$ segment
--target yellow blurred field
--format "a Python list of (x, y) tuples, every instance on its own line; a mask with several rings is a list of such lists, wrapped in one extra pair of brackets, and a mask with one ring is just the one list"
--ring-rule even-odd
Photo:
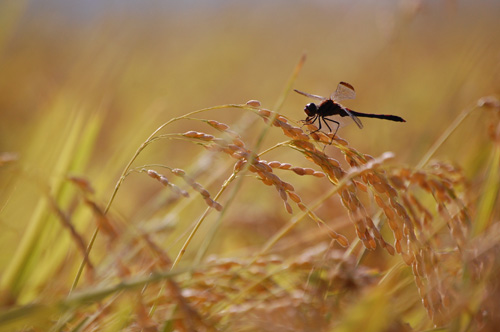
[[(493, 331), (500, 318), (495, 298), (498, 294), (500, 229), (498, 225), (500, 73), (500, 4), (494, 1), (302, 2), (249, 2), (201, 1), (181, 4), (174, 2), (52, 2), (0, 2), (0, 331), (217, 331), (421, 331), (426, 330)], [(405, 118), (406, 124), (365, 118), (362, 131), (353, 124), (340, 128), (332, 145), (299, 122), (305, 119), (304, 105), (312, 102), (292, 89), (328, 96), (342, 80), (356, 88), (357, 98), (342, 103), (358, 112), (392, 114)], [(247, 100), (258, 100), (262, 106), (246, 105)]]

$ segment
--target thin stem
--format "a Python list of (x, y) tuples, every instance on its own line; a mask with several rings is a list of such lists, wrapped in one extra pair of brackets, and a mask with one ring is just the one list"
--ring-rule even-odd
[(426, 154), (422, 158), (418, 164), (417, 163), (416, 169), (419, 169), (425, 166), (428, 162), (430, 158), (434, 155), (437, 150), (451, 135), (458, 127), (469, 114), (477, 108), (477, 106), (473, 106), (464, 110), (452, 123), (432, 146)]

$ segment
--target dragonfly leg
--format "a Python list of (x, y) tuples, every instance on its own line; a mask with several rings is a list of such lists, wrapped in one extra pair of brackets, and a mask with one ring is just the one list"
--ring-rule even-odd
[(330, 145), (333, 141), (340, 126), (340, 123), (339, 122), (332, 119), (327, 118), (323, 118), (323, 119), (325, 122), (325, 123), (330, 130), (331, 133), (332, 131), (328, 125), (327, 121), (329, 121), (335, 123), (337, 126), (334, 134), (330, 143)]
[(322, 126), (321, 123), (321, 118), (317, 115), (313, 116), (311, 120), (309, 116), (306, 120), (309, 124), (314, 124), (314, 121), (315, 123), (317, 119), (319, 123), (319, 128), (309, 133), (310, 134), (314, 133), (320, 130)]

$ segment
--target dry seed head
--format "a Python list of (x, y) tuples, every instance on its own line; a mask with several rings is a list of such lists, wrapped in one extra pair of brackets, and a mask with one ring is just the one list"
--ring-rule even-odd
[(361, 178), (364, 183), (369, 183), (369, 179), (368, 174), (367, 172), (364, 172), (360, 174)]
[(282, 127), (284, 124), (285, 123), (277, 118), (279, 117), (275, 118), (272, 124), (273, 126), (278, 127)]
[(322, 178), (326, 176), (325, 173), (319, 171), (315, 171), (311, 174), (314, 176), (320, 178)]
[(351, 212), (350, 214), (351, 216), (351, 220), (355, 220), (354, 225), (359, 238), (362, 240), (366, 239), (366, 235), (367, 231), (366, 225), (362, 222), (363, 220), (362, 218), (354, 219), (354, 218)]
[(278, 167), (281, 169), (286, 169), (284, 170), (289, 169), (293, 166), (291, 164), (287, 163), (280, 163), (282, 164)]
[(372, 238), (370, 238), (367, 243), (368, 243), (368, 247), (367, 248), (371, 250), (375, 250), (377, 246), (376, 243), (376, 241)]
[(400, 240), (398, 239), (396, 239), (394, 245), (395, 248), (397, 253), (401, 254), (402, 253), (402, 249)]
[(186, 173), (185, 172), (184, 170), (177, 168), (173, 169), (170, 171), (175, 175), (180, 177), (184, 177)]
[(306, 174), (305, 169), (300, 167), (294, 167), (290, 169), (295, 172), (297, 174), (302, 176)]
[(309, 131), (317, 133), (321, 133), (322, 132), (318, 131), (318, 126), (317, 128), (314, 124), (310, 123), (306, 123), (305, 126)]
[(341, 145), (346, 146), (348, 146), (348, 142), (345, 140), (337, 136), (336, 135), (334, 140)]
[(241, 152), (239, 151), (247, 153), (249, 153), (245, 150), (247, 149), (244, 149), (238, 145), (234, 144), (228, 144), (227, 147), (230, 151), (235, 152)]
[(255, 162), (254, 165), (257, 169), (263, 172), (272, 172), (272, 168), (268, 165), (266, 161), (260, 160), (262, 161)]
[(386, 207), (386, 205), (382, 199), (379, 195), (375, 194), (375, 196), (374, 194), (375, 200), (377, 204), (380, 208), (385, 209)]
[(207, 141), (211, 141), (215, 139), (216, 138), (212, 135), (207, 134), (200, 132), (193, 131), (189, 131), (181, 135), (191, 138), (196, 138)]
[(371, 184), (377, 192), (382, 194), (386, 192), (386, 187), (384, 183), (380, 182), (375, 182)]
[(292, 201), (294, 201), (296, 203), (300, 203), (301, 201), (301, 199), (299, 195), (292, 191), (290, 191), (289, 190), (288, 195)]
[(353, 167), (358, 167), (359, 165), (355, 159), (349, 154), (346, 153), (345, 155), (345, 159), (350, 166)]
[(349, 242), (345, 236), (341, 235), (342, 234), (335, 233), (336, 235), (335, 239), (339, 244), (340, 245), (345, 248), (349, 246)]
[(162, 176), (159, 179), (160, 183), (161, 183), (165, 186), (171, 185), (170, 184), (170, 183), (168, 179), (166, 177)]
[(189, 131), (182, 134), (182, 135), (186, 137), (193, 138), (197, 138), (203, 136), (203, 133), (202, 133), (195, 131)]
[(340, 167), (340, 163), (335, 159), (331, 157), (328, 157), (327, 160), (329, 165), (330, 165), (334, 167)]
[(389, 220), (390, 220), (394, 221), (395, 219), (395, 215), (394, 210), (393, 210), (389, 207), (387, 206), (383, 208), (384, 212), (384, 213), (388, 219)]
[(193, 189), (197, 191), (205, 198), (210, 197), (210, 195), (208, 191), (204, 188), (197, 182), (195, 182), (191, 185)]
[(317, 151), (312, 143), (306, 141), (300, 140), (294, 140), (293, 143), (296, 146), (305, 150), (310, 151)]
[(283, 180), (281, 184), (284, 189), (288, 191), (295, 191), (294, 186), (289, 183), (284, 181)]
[(256, 100), (250, 100), (245, 103), (248, 105), (254, 107), (260, 107), (261, 105), (260, 101)]
[(306, 135), (301, 129), (297, 127), (293, 127), (290, 131), (292, 134), (294, 139), (301, 140), (309, 140), (309, 136)]
[(389, 197), (394, 198), (396, 198), (398, 195), (397, 191), (392, 187), (389, 185), (387, 185), (386, 190), (387, 190), (386, 193)]
[(288, 122), (288, 120), (284, 117), (282, 115), (278, 115), (277, 118), (278, 120), (282, 122), (287, 124)]
[(412, 172), (410, 169), (406, 168), (400, 168), (398, 172), (400, 177), (405, 180), (409, 180), (411, 178)]
[(403, 259), (408, 266), (411, 266), (414, 260), (414, 256), (409, 254), (406, 252), (402, 251), (401, 254)]
[(326, 144), (331, 144), (329, 143), (333, 140), (327, 134), (318, 131), (309, 135), (315, 140), (315, 141)]
[(415, 275), (414, 277), (415, 283), (416, 284), (418, 289), (419, 289), (419, 293), (420, 291), (421, 293), (424, 288), (424, 285), (422, 279), (418, 276)]
[(218, 152), (222, 151), (222, 147), (220, 145), (216, 144), (204, 144), (203, 147), (208, 150), (214, 152)]
[(155, 179), (160, 179), (160, 177), (161, 177), (159, 173), (154, 170), (147, 170), (147, 172), (148, 176), (149, 176)]
[(414, 268), (414, 275), (419, 275), (417, 276), (425, 277), (425, 273), (424, 268), (421, 260), (420, 262), (417, 257), (418, 257), (416, 254), (415, 259), (415, 260), (412, 267)]
[(227, 124), (222, 123), (215, 120), (208, 120), (207, 122), (213, 127), (217, 129), (223, 131), (225, 131), (230, 128), (229, 127)]
[(187, 197), (185, 198), (189, 197), (189, 193), (186, 191), (173, 184), (170, 184), (170, 187), (173, 192), (180, 196)]
[(288, 198), (287, 194), (285, 190), (281, 188), (277, 188), (278, 191), (282, 200), (286, 202)]
[(402, 240), (403, 238), (403, 232), (397, 223), (392, 219), (388, 219), (388, 222), (390, 227), (393, 232), (394, 238), (397, 240)]
[(308, 211), (306, 206), (302, 203), (297, 203), (297, 205), (301, 211), (306, 212)]
[(404, 207), (393, 199), (391, 197), (390, 202), (392, 206), (396, 211), (397, 214), (402, 218), (409, 218)]
[[(248, 169), (250, 172), (257, 173), (259, 172), (257, 168), (252, 164), (250, 164)], [(246, 163), (248, 162), (246, 160), (242, 160)]]
[(291, 132), (294, 127), (286, 122), (286, 120), (281, 122), (280, 127), (282, 128), (286, 135), (287, 132), (289, 132), (291, 136), (292, 134), (292, 132)]
[[(413, 206), (410, 202), (406, 194), (402, 194), (401, 197), (401, 198), (403, 201), (403, 206), (405, 207), (412, 219), (413, 220), (417, 221), (418, 219), (418, 217)], [(417, 225), (420, 229), (420, 226), (417, 222)]]
[(391, 176), (389, 179), (393, 186), (394, 186), (399, 189), (404, 190), (406, 190), (406, 187), (404, 183), (404, 179), (400, 177), (396, 176)]
[(233, 144), (234, 144), (242, 148), (246, 147), (245, 146), (245, 143), (239, 138), (235, 137), (234, 139), (233, 137)]
[(391, 256), (394, 256), (395, 252), (395, 250), (393, 246), (385, 242), (384, 242), (383, 246)]
[(305, 173), (305, 175), (313, 175), (316, 171), (314, 169), (310, 168), (303, 168), (303, 169)]
[(313, 140), (318, 141), (320, 140), (320, 135), (318, 135), (322, 132), (317, 131), (313, 131), (315, 132), (312, 132), (309, 134)]
[(243, 149), (238, 151), (234, 151), (233, 149), (227, 148), (228, 149), (224, 149), (224, 152), (228, 153), (230, 156), (236, 159), (243, 160), (248, 160), (249, 158), (249, 153)]
[(278, 161), (272, 161), (267, 163), (270, 167), (275, 168), (279, 168), (281, 165), (282, 164)]
[(363, 211), (363, 207), (361, 203), (356, 196), (351, 194), (346, 190), (344, 191), (348, 193), (347, 195), (343, 193), (342, 197), (345, 197), (345, 200), (347, 203), (346, 207), (352, 212), (354, 212), (359, 211), (357, 210)]
[(208, 141), (212, 141), (215, 137), (213, 135), (205, 134), (202, 136), (198, 138), (201, 140)]
[(413, 183), (414, 183), (418, 185), (422, 188), (428, 191), (430, 191), (430, 189), (427, 183), (427, 176), (424, 172), (418, 171), (414, 173), (413, 173), (411, 177), (412, 184)]
[(297, 135), (297, 134), (290, 125), (286, 125), (290, 127), (289, 129), (286, 129), (282, 127), (283, 133), (287, 136), (293, 139), (299, 140), (304, 138), (300, 137), (302, 136)]
[(242, 159), (241, 159), (237, 161), (234, 166), (234, 172), (237, 172), (241, 170), (247, 162), (246, 160)]
[[(375, 224), (374, 226), (373, 220), (369, 217), (365, 217), (365, 224), (371, 229), (375, 229), (373, 230), (377, 232), (378, 235), (378, 229), (377, 231)], [(375, 233), (374, 232), (375, 237), (377, 237)]]
[(265, 117), (268, 117), (273, 113), (269, 110), (265, 109), (261, 109), (257, 112), (261, 115)]
[(289, 214), (292, 214), (293, 212), (291, 205), (286, 201), (284, 201), (285, 208)]
[(220, 204), (209, 197), (205, 197), (204, 199), (207, 205), (215, 209), (220, 212), (223, 208)]
[(376, 159), (372, 156), (368, 154), (363, 154), (363, 158), (364, 157), (366, 161), (372, 161)]
[(365, 238), (360, 241), (363, 243), (363, 247), (364, 245), (366, 249), (371, 250), (370, 245), (370, 241), (367, 239)]
[(259, 173), (260, 177), (259, 177), (262, 182), (266, 185), (271, 186), (273, 185), (273, 182), (271, 180), (264, 176)]
[(282, 182), (280, 178), (276, 175), (273, 173), (267, 172), (263, 172), (264, 177), (268, 178), (273, 184), (280, 187), (282, 186)]
[(415, 260), (411, 266), (413, 275), (416, 275), (423, 276), (423, 275), (419, 273), (418, 266), (417, 260), (416, 262)]
[(358, 181), (352, 180), (351, 180), (353, 184), (354, 184), (356, 188), (366, 193), (368, 190), (366, 185)]

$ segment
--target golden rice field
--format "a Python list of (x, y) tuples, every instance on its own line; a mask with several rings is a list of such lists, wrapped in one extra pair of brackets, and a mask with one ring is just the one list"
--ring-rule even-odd
[[(500, 3), (490, 1), (298, 2), (230, 2), (226, 1), (168, 2), (87, 2), (47, 0), (35, 2), (0, 2), (0, 331), (495, 331), (500, 323), (500, 97)], [(397, 115), (406, 123), (364, 118), (362, 131), (347, 117), (335, 136), (317, 122), (306, 123), (305, 105), (313, 101), (293, 89), (328, 97), (342, 80), (356, 89), (356, 98), (341, 103), (356, 112)]]

